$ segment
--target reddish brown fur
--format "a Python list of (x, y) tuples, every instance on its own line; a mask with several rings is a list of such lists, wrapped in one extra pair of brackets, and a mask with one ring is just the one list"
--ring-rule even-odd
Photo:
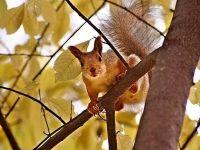
[[(96, 103), (98, 99), (98, 94), (100, 93), (104, 94), (123, 77), (126, 73), (126, 68), (122, 62), (112, 51), (109, 51), (105, 53), (101, 53), (102, 51), (102, 47), (101, 36), (97, 37), (94, 43), (94, 49), (90, 52), (85, 53), (81, 52), (78, 48), (71, 46), (70, 45), (69, 49), (80, 62), (82, 65), (82, 72), (83, 80), (86, 86), (87, 90), (89, 96), (91, 101), (88, 106), (88, 111), (92, 114), (96, 114), (100, 111)], [(115, 106), (115, 110), (119, 111), (120, 110), (124, 107), (124, 103), (128, 104), (132, 104), (144, 101), (148, 88), (148, 75), (146, 75), (140, 79), (135, 83), (134, 83), (132, 87), (123, 94), (117, 102)], [(140, 60), (140, 58), (135, 55), (131, 55), (127, 58), (127, 61), (131, 67), (135, 66)]]

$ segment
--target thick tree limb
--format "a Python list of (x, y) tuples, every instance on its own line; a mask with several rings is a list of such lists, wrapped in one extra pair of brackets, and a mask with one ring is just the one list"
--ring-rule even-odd
[[(157, 49), (148, 56), (137, 65), (133, 68), (129, 69), (124, 77), (109, 91), (104, 95), (98, 103), (98, 106), (101, 107), (108, 104), (110, 100), (111, 101), (117, 101), (120, 96), (121, 95), (135, 82), (142, 76), (145, 74), (155, 66), (156, 59), (159, 51), (159, 49)], [(59, 131), (53, 136), (46, 141), (42, 146), (37, 149), (40, 150), (45, 150), (53, 148), (56, 145), (60, 142), (62, 141), (73, 132), (84, 124), (87, 120), (91, 118), (92, 117), (91, 113), (90, 115), (86, 109), (85, 111), (84, 111), (65, 125), (65, 127)]]
[(138, 131), (138, 133), (136, 137), (136, 141), (134, 146), (134, 150), (162, 150), (160, 149), (169, 150), (173, 150), (177, 149), (178, 142), (185, 112), (186, 102), (188, 97), (189, 89), (192, 84), (192, 80), (197, 62), (199, 58), (200, 50), (200, 41), (199, 43), (200, 35), (200, 15), (199, 17), (200, 9), (200, 2), (197, 0), (193, 1), (183, 0), (178, 0), (177, 5), (172, 23), (169, 29), (167, 36), (167, 40), (165, 40), (163, 46), (160, 51), (156, 67), (152, 80), (146, 102), (144, 111)]

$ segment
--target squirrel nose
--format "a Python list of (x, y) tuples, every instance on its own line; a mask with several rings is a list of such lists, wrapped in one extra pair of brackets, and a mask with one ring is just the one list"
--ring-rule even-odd
[(90, 67), (90, 72), (93, 73), (96, 71), (96, 68), (92, 67), (91, 69)]

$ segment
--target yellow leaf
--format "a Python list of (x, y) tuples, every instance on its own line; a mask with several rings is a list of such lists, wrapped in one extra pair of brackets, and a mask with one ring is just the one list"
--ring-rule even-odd
[(75, 0), (72, 0), (72, 2), (83, 14), (87, 17), (91, 15), (102, 3), (102, 1), (92, 0), (83, 0), (79, 1)]
[(32, 80), (39, 71), (40, 70), (40, 66), (37, 58), (36, 57), (32, 57), (28, 66), (25, 71), (26, 76), (25, 74), (26, 80), (27, 82), (32, 81)]
[[(41, 13), (37, 11), (32, 9), (32, 7), (31, 8), (29, 7), (33, 5), (30, 5), (30, 3), (27, 3), (27, 5), (25, 5), (25, 11), (24, 15), (23, 24), (25, 32), (31, 36), (32, 39), (35, 35), (39, 34), (40, 29), (41, 25), (37, 20), (37, 16)], [(38, 8), (41, 4), (39, 5), (38, 3)]]
[(55, 23), (56, 19), (56, 12), (54, 8), (50, 3), (45, 0), (41, 0), (42, 8), (42, 15), (45, 20), (46, 21), (51, 23)]
[[(31, 40), (33, 39), (29, 40), (23, 45), (16, 45), (15, 48), (15, 53), (24, 53), (29, 54), (33, 51), (34, 47), (35, 46), (37, 41), (34, 39), (35, 40)], [(27, 56), (26, 58), (28, 58)]]
[(49, 29), (51, 31), (53, 31), (52, 38), (53, 41), (55, 45), (58, 45), (60, 40), (61, 40), (61, 39), (66, 33), (69, 29), (70, 18), (69, 17), (69, 12), (67, 8), (68, 7), (67, 3), (63, 3), (59, 10), (57, 11), (56, 16), (56, 20), (55, 22), (57, 23), (50, 24)]
[(194, 85), (190, 88), (189, 99), (193, 104), (199, 104), (200, 102), (200, 80), (196, 83), (194, 84), (196, 85)]
[(200, 71), (200, 58), (197, 65), (197, 67)]
[(15, 78), (17, 75), (18, 74), (17, 71), (16, 71), (11, 63), (0, 63), (0, 76), (1, 80), (5, 81), (3, 82), (8, 81)]
[(35, 16), (39, 16), (41, 14), (42, 6), (41, 1), (39, 0), (28, 0), (26, 7), (28, 8), (29, 14)]
[[(183, 124), (181, 132), (181, 135), (179, 141), (179, 145), (182, 146), (186, 141), (190, 135), (193, 131), (195, 127), (195, 125), (197, 121), (194, 121), (190, 119), (187, 115), (185, 115)], [(191, 144), (193, 140), (197, 135), (195, 134), (191, 140), (188, 144), (187, 148), (184, 150), (188, 150), (199, 149), (197, 148), (191, 148), (192, 145)], [(198, 141), (196, 144), (199, 143)]]
[(23, 19), (24, 13), (24, 4), (21, 4), (20, 6), (7, 10), (2, 16), (0, 20), (0, 28), (1, 28), (5, 27), (7, 31), (8, 34), (15, 33), (13, 32), (17, 31), (21, 24)]
[(81, 69), (79, 61), (77, 60), (69, 50), (65, 51), (56, 59), (54, 66), (54, 70), (56, 71), (55, 76), (56, 82), (59, 81), (63, 81), (70, 80), (76, 77), (81, 73)]
[(81, 134), (80, 130), (76, 130), (71, 134), (68, 136), (72, 139), (76, 139), (80, 137), (81, 135)]
[(7, 9), (7, 5), (5, 1), (6, 0), (0, 0), (0, 18), (1, 18), (3, 14)]
[[(116, 115), (116, 119), (119, 123), (119, 124), (123, 125), (123, 129), (124, 133), (127, 135), (129, 135), (132, 140), (135, 140), (136, 132), (137, 134), (138, 124), (136, 122), (135, 118), (136, 114), (131, 112), (118, 112)], [(118, 131), (122, 131), (122, 130), (118, 130)]]
[(77, 143), (78, 143), (76, 147), (77, 150), (102, 150), (102, 139), (100, 138), (99, 137), (97, 141), (97, 137), (98, 121), (99, 120), (95, 120), (97, 119), (93, 117), (93, 118), (89, 120), (80, 128), (81, 130), (81, 136), (77, 139)]
[(36, 88), (36, 87), (40, 84), (35, 81), (31, 81), (33, 82), (26, 83), (28, 84), (22, 89), (23, 93), (26, 93), (30, 92)]
[(118, 133), (117, 136), (117, 144), (118, 150), (132, 150), (133, 144), (133, 142), (132, 142), (130, 137), (128, 135), (124, 135), (120, 133)]
[[(73, 79), (78, 76), (81, 72), (81, 67), (79, 62), (69, 50), (66, 50), (57, 58), (54, 64), (54, 70), (56, 71), (55, 76), (56, 82), (59, 81), (64, 81)], [(86, 50), (89, 44), (89, 41), (88, 41), (81, 43), (75, 46), (77, 47), (81, 50), (85, 51), (85, 48)]]
[(72, 106), (70, 102), (64, 99), (60, 98), (43, 98), (42, 101), (47, 104), (48, 107), (53, 110), (57, 110), (56, 111), (59, 115), (62, 118), (66, 121), (69, 121), (70, 117), (70, 115), (75, 116), (74, 110), (74, 106), (73, 105)]
[(12, 63), (14, 67), (17, 71), (21, 71), (21, 69), (23, 65), (23, 56), (10, 56)]
[(5, 62), (8, 58), (9, 60), (9, 57), (5, 55), (0, 55), (0, 63)]

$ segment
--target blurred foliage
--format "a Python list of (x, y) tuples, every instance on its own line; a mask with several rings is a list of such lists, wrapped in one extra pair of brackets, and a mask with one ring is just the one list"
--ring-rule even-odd
[[(5, 0), (0, 0), (0, 28), (5, 28), (8, 34), (15, 34), (22, 25), (25, 33), (29, 35), (29, 39), (22, 45), (15, 45), (14, 51), (8, 50), (2, 41), (0, 41), (0, 52), (7, 50), (7, 53), (14, 53), (15, 55), (0, 55), (0, 84), (25, 93), (40, 100), (47, 106), (67, 122), (69, 122), (70, 116), (74, 117), (84, 109), (78, 105), (86, 107), (89, 100), (85, 87), (81, 79), (80, 72), (80, 65), (78, 72), (76, 66), (79, 62), (67, 61), (68, 60), (75, 60), (70, 55), (67, 50), (60, 54), (60, 56), (52, 54), (59, 48), (62, 37), (66, 40), (66, 34), (71, 34), (74, 30), (70, 25), (71, 20), (70, 15), (73, 12), (66, 2), (62, 3), (62, 0), (29, 0), (18, 6), (7, 10), (7, 4)], [(20, 98), (18, 103), (6, 119), (15, 138), (21, 149), (32, 149), (43, 140), (46, 136), (43, 132), (48, 133), (47, 127), (41, 110), (41, 106), (37, 103), (28, 98), (12, 92), (0, 89), (0, 106), (3, 114), (7, 114), (17, 99)], [(80, 128), (55, 147), (54, 150), (66, 149), (68, 147), (72, 150), (102, 150), (102, 143), (106, 143), (107, 138), (106, 122), (97, 117), (93, 117)], [(129, 112), (117, 112), (116, 119), (118, 145), (119, 149), (130, 149), (135, 138), (138, 125), (135, 119), (136, 114)], [(71, 1), (85, 16), (89, 16), (101, 5), (102, 1), (91, 0)], [(194, 128), (196, 121), (191, 121), (186, 115), (180, 141), (180, 145), (182, 145)], [(170, 0), (161, 0), (163, 1), (154, 0), (154, 4), (161, 5), (165, 10), (165, 15), (170, 17), (165, 18), (166, 27), (168, 27), (171, 20), (172, 13), (169, 10), (170, 4)], [(45, 111), (46, 117), (50, 131), (52, 132), (63, 124), (49, 112)], [(200, 85), (198, 81), (191, 89), (191, 93), (189, 97), (193, 104), (199, 104), (200, 96)], [(10, 145), (1, 126), (0, 129), (0, 149), (11, 149)], [(196, 134), (186, 149), (199, 149), (200, 145), (198, 141), (199, 138)], [(33, 78), (37, 75), (44, 65), (53, 56), (53, 62), (55, 62), (55, 66), (50, 62), (33, 82)], [(89, 40), (76, 46), (80, 48), (85, 47), (84, 52), (88, 48)], [(64, 63), (68, 63), (71, 73), (65, 71), (66, 67), (62, 68)], [(51, 57), (42, 56), (49, 53)], [(18, 54), (27, 54), (25, 55), (17, 55)], [(23, 66), (27, 63), (26, 67)], [(45, 28), (45, 34), (43, 32)]]

